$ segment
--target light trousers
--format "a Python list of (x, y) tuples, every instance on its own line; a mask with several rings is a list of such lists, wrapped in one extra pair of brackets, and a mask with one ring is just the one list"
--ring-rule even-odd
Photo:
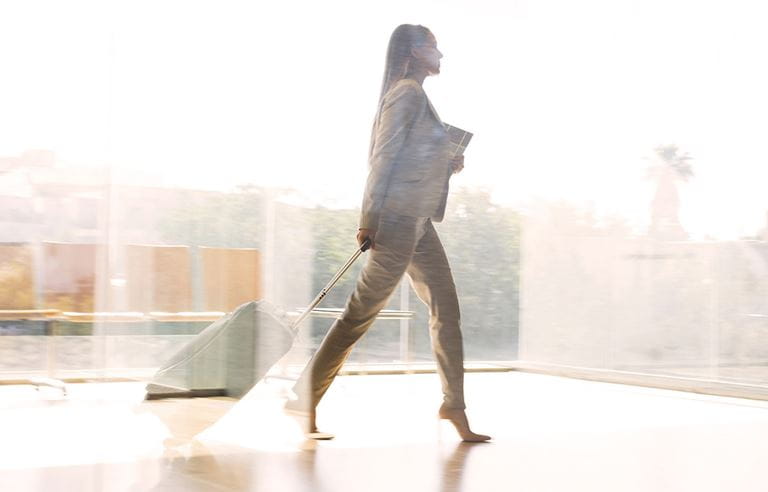
[(375, 238), (375, 247), (368, 252), (367, 260), (360, 274), (354, 292), (350, 297), (340, 318), (334, 322), (294, 387), (294, 391), (304, 406), (315, 408), (340, 370), (355, 344), (368, 330), (395, 290), (404, 274), (408, 274), (416, 294), (430, 309), (429, 329), (433, 353), (442, 385), (444, 406), (448, 408), (464, 409), (463, 382), (464, 378), (462, 337), (460, 329), (460, 310), (453, 277), (441, 242), (429, 218), (403, 216), (383, 210)]

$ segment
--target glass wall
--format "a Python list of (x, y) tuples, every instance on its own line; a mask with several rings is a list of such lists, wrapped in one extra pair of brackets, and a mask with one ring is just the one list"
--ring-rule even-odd
[[(450, 260), (461, 303), (467, 365), (507, 367), (515, 362), (764, 385), (763, 337), (768, 336), (766, 202), (764, 173), (768, 73), (760, 63), (765, 9), (748, 1), (719, 8), (694, 2), (568, 1), (468, 2), (391, 2), (384, 13), (361, 2), (295, 2), (267, 6), (248, 2), (76, 2), (2, 6), (0, 42), (16, 47), (5, 56), (0, 126), (0, 378), (10, 380), (42, 375), (60, 378), (149, 377), (208, 326), (250, 300), (264, 300), (291, 318), (301, 311), (354, 251), (372, 124), (377, 107), (387, 43), (394, 26), (408, 21), (431, 28), (443, 55), (439, 76), (427, 78), (423, 86), (443, 121), (473, 132), (463, 171), (453, 176), (444, 222), (436, 225)], [(349, 362), (356, 367), (389, 366), (407, 370), (432, 367), (427, 311), (406, 284), (391, 297), (388, 311), (359, 344)], [(322, 302), (327, 311), (310, 317), (300, 329), (295, 349), (283, 363), (285, 371), (302, 366), (353, 289), (360, 260)]]

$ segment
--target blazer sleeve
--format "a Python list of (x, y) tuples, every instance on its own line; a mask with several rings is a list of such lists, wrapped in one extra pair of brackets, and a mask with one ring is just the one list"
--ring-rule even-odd
[(425, 96), (416, 84), (403, 84), (392, 91), (384, 102), (374, 134), (369, 159), (369, 172), (364, 193), (359, 227), (368, 229), (377, 230), (382, 206), (385, 198), (393, 168), (398, 155), (421, 108), (425, 103)]

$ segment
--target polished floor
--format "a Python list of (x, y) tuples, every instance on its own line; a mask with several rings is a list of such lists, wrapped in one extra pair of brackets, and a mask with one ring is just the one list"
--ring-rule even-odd
[(326, 491), (330, 492), (405, 491), (585, 491), (594, 492), (675, 491), (765, 491), (768, 468), (768, 403), (559, 378), (518, 372), (467, 374), (468, 413), (477, 431), (493, 434), (493, 442), (482, 444), (461, 444), (453, 430), (437, 423), (433, 416), (439, 400), (437, 375), (340, 376), (320, 407), (319, 427), (336, 434), (334, 441), (305, 441), (295, 421), (281, 413), (287, 383), (276, 378), (260, 384), (241, 401), (219, 398), (143, 402), (143, 385), (133, 383), (71, 384), (65, 397), (55, 388), (34, 389), (30, 386), (0, 386), (0, 491)]

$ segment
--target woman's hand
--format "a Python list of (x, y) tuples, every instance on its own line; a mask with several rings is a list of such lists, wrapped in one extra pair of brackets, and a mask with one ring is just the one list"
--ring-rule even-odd
[(357, 231), (357, 240), (359, 245), (362, 246), (366, 239), (370, 239), (370, 248), (373, 249), (374, 247), (374, 238), (377, 231), (370, 229), (362, 228)]
[(462, 171), (464, 167), (464, 158), (463, 154), (458, 156), (454, 157), (451, 163), (452, 174), (456, 174)]

